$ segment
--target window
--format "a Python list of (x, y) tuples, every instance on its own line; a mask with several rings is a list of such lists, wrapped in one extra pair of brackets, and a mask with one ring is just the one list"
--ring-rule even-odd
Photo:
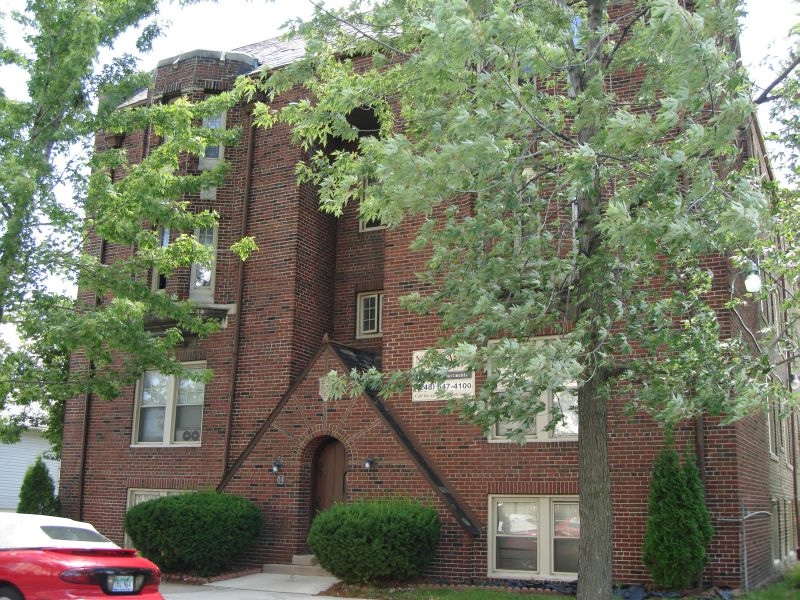
[(213, 227), (206, 227), (197, 229), (195, 235), (197, 240), (200, 244), (209, 248), (212, 253), (212, 258), (207, 264), (203, 263), (196, 263), (192, 264), (190, 276), (190, 285), (189, 296), (194, 300), (209, 303), (213, 301), (215, 278), (215, 261), (217, 242), (217, 229)]
[[(153, 268), (151, 285), (154, 292), (163, 292), (167, 286), (167, 277), (165, 273), (159, 271), (155, 265)], [(158, 229), (159, 246), (162, 250), (169, 246), (170, 240), (170, 229), (166, 227), (162, 227)]]
[(382, 309), (384, 294), (380, 292), (370, 292), (366, 293), (358, 294), (357, 301), (357, 323), (356, 338), (362, 338), (377, 337), (382, 335)]
[(580, 534), (580, 523), (578, 501), (576, 497), (492, 496), (489, 500), (489, 555), (488, 575), (498, 577), (529, 578), (533, 576), (554, 579), (575, 579), (578, 569), (578, 546)]
[(770, 452), (774, 458), (778, 458), (782, 451), (785, 452), (785, 437), (786, 432), (784, 431), (785, 419), (782, 418), (781, 412), (781, 408), (778, 402), (770, 399), (768, 407), (768, 423), (770, 443)]
[[(177, 495), (185, 492), (188, 490), (153, 489), (143, 489), (129, 488), (128, 493), (126, 511), (131, 508), (143, 502), (166, 496)], [(133, 543), (126, 531), (124, 539), (124, 546), (127, 548), (134, 548)]]
[(386, 228), (379, 219), (359, 219), (359, 232), (367, 232), (372, 231), (381, 230)]
[[(365, 219), (359, 218), (359, 232), (366, 232), (384, 229), (386, 228), (379, 219), (375, 218), (371, 219)], [(366, 195), (366, 191), (372, 180), (364, 178), (361, 183), (359, 191), (359, 202), (363, 202)]]
[[(525, 441), (552, 441), (566, 439), (578, 439), (577, 395), (575, 383), (568, 385), (564, 390), (557, 392), (547, 391), (540, 397), (546, 408), (537, 415), (535, 423), (526, 432)], [(510, 436), (514, 431), (518, 431), (521, 423), (515, 422), (497, 422), (489, 432), (489, 441), (496, 442), (506, 442), (513, 441)], [(546, 428), (555, 413), (559, 413), (564, 416), (555, 426), (552, 432)]]
[[(198, 168), (202, 170), (207, 169), (211, 169), (219, 164), (223, 157), (223, 147), (220, 143), (215, 145), (210, 145), (206, 147), (204, 153), (199, 159)], [(203, 118), (202, 125), (203, 128), (220, 130), (225, 128), (225, 124), (226, 116), (224, 112), (219, 113)]]
[[(573, 440), (578, 438), (577, 389), (577, 384), (573, 381), (564, 383), (563, 389), (545, 391), (540, 398), (544, 408), (536, 417), (535, 421), (525, 433), (525, 442), (540, 441)], [(488, 438), (489, 442), (514, 442), (510, 434), (521, 429), (521, 422), (498, 422), (489, 431)], [(543, 337), (534, 340), (536, 344), (544, 344), (549, 339), (555, 342), (564, 338), (550, 337)], [(563, 416), (552, 429), (547, 427), (555, 415)], [(499, 384), (494, 393), (502, 394), (505, 388)]]
[[(205, 383), (185, 376), (166, 375), (156, 371), (146, 371), (138, 386), (135, 413), (134, 444), (150, 444), (165, 445), (180, 444), (199, 445), (201, 440), (202, 421)], [(204, 365), (197, 364), (187, 366), (187, 371), (199, 375), (204, 369)]]

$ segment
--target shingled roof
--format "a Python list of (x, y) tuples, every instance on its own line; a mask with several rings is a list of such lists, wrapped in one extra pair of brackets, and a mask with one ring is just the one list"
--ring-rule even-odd
[(231, 51), (249, 55), (256, 59), (260, 67), (277, 68), (290, 64), (299, 60), (304, 56), (305, 50), (305, 40), (298, 38), (288, 40), (278, 37), (254, 43), (234, 49)]
[[(221, 60), (234, 59), (251, 65), (251, 69), (242, 74), (253, 74), (265, 67), (270, 69), (279, 68), (297, 61), (303, 57), (305, 52), (305, 40), (298, 38), (288, 40), (281, 37), (276, 37), (225, 51), (215, 51), (198, 49), (189, 51), (160, 60), (157, 64), (157, 68), (177, 63), (183, 60), (199, 56), (215, 57)], [(145, 87), (123, 103), (120, 108), (132, 106), (146, 101), (148, 97), (148, 91)]]

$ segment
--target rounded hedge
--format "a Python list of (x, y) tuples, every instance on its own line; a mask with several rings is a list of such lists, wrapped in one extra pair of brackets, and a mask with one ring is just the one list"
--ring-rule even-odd
[(416, 579), (432, 560), (439, 537), (440, 522), (438, 514), (434, 508), (402, 500), (382, 500), (343, 504), (336, 504), (328, 510), (319, 514), (312, 523), (308, 538), (308, 542), (321, 566), (340, 579), (352, 583), (374, 583), (394, 581), (406, 581)]
[(181, 573), (195, 573), (202, 576), (211, 576), (223, 572), (231, 563), (234, 558), (249, 549), (263, 528), (263, 514), (250, 500), (236, 496), (209, 491), (187, 493), (153, 499), (134, 506), (125, 514), (125, 529), (141, 554), (156, 563), (164, 572)]

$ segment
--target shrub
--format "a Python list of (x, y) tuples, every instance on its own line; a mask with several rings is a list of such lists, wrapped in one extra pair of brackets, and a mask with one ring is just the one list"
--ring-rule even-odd
[(20, 490), (17, 512), (24, 513), (56, 516), (60, 515), (60, 504), (55, 492), (54, 483), (40, 455), (32, 466), (28, 467)]
[(648, 508), (649, 513), (643, 548), (643, 562), (649, 569), (656, 585), (671, 588), (685, 589), (693, 585), (702, 571), (708, 558), (706, 549), (713, 535), (710, 513), (705, 505), (703, 488), (699, 472), (693, 459), (688, 458), (682, 468), (677, 452), (669, 447), (661, 453), (655, 464), (649, 493)]
[(258, 508), (246, 498), (210, 491), (206, 492), (195, 492), (153, 499), (134, 506), (125, 514), (125, 528), (137, 549), (166, 572), (181, 573), (195, 573), (202, 576), (211, 576), (223, 572), (237, 556), (249, 549), (263, 528), (263, 516)]
[(336, 504), (328, 510), (319, 514), (312, 523), (308, 538), (308, 542), (321, 566), (340, 579), (352, 583), (373, 583), (416, 579), (433, 558), (436, 545), (438, 541), (440, 524), (438, 514), (435, 509), (408, 501), (396, 500), (382, 500), (347, 504)]

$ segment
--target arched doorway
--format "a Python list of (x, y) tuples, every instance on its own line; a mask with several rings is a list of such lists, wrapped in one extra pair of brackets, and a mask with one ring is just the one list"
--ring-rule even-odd
[(345, 483), (346, 465), (346, 453), (344, 445), (335, 438), (327, 438), (320, 446), (315, 454), (312, 464), (312, 505), (310, 513), (312, 520), (319, 513), (329, 508), (336, 502), (344, 502), (346, 495)]

